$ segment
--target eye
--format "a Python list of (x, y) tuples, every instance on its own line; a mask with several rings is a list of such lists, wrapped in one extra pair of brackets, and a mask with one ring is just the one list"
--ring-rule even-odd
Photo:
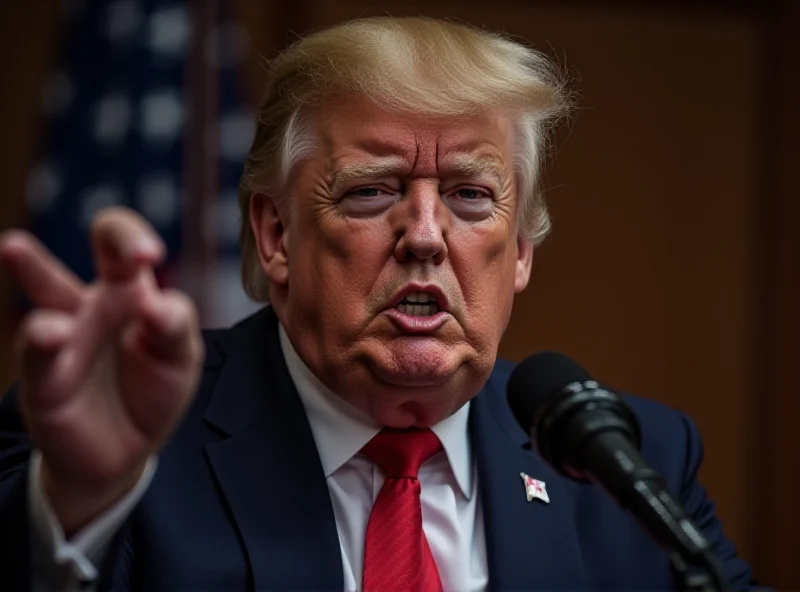
[(455, 191), (454, 194), (457, 197), (464, 200), (471, 201), (479, 199), (486, 197), (491, 197), (485, 192), (475, 188), (468, 188), (461, 188)]
[(400, 192), (389, 186), (381, 185), (370, 185), (351, 188), (344, 193), (339, 201), (339, 206), (342, 212), (349, 216), (360, 217), (366, 217), (380, 214), (392, 206), (400, 196)]
[(485, 199), (492, 200), (492, 194), (488, 190), (476, 187), (471, 187), (467, 186), (458, 188), (449, 192), (447, 197), (457, 199), (455, 200), (466, 202), (473, 202)]
[(351, 190), (346, 193), (345, 192), (345, 196), (360, 197), (370, 198), (371, 197), (378, 197), (387, 193), (386, 191), (380, 188), (376, 187), (371, 187), (359, 187)]
[(458, 216), (465, 220), (476, 221), (482, 220), (488, 217), (492, 213), (495, 204), (493, 192), (485, 188), (470, 186), (461, 186), (448, 191), (442, 196), (450, 209)]

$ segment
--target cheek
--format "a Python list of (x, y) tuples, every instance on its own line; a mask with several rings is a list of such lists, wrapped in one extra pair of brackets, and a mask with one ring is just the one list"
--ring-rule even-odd
[(291, 297), (304, 303), (304, 308), (311, 309), (311, 314), (317, 313), (321, 322), (332, 322), (338, 324), (362, 316), (367, 299), (391, 252), (391, 233), (386, 231), (381, 224), (360, 224), (344, 219), (316, 221), (303, 227), (302, 234), (295, 234), (289, 257)]
[(506, 233), (486, 231), (461, 237), (458, 245), (452, 249), (451, 257), (458, 280), (463, 292), (466, 308), (465, 312), (468, 330), (480, 332), (495, 339), (499, 339), (505, 328), (509, 318), (513, 302), (516, 273), (516, 242)]

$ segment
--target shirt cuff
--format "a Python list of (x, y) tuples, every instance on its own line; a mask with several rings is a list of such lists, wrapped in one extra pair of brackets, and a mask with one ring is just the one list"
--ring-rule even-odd
[(156, 457), (150, 457), (138, 482), (123, 498), (66, 541), (63, 529), (44, 492), (41, 482), (41, 468), (42, 456), (40, 451), (34, 450), (31, 456), (28, 483), (29, 510), (32, 528), (32, 563), (34, 567), (34, 580), (45, 573), (60, 574), (56, 579), (63, 582), (67, 571), (81, 582), (93, 582), (98, 576), (97, 566), (101, 564), (111, 540), (142, 498), (152, 480), (158, 463)]

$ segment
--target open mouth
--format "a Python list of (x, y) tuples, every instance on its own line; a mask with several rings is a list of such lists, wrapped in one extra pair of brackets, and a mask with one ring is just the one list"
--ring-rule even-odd
[(436, 315), (440, 310), (439, 305), (435, 296), (429, 292), (421, 291), (408, 293), (396, 306), (397, 310), (405, 315), (422, 317)]

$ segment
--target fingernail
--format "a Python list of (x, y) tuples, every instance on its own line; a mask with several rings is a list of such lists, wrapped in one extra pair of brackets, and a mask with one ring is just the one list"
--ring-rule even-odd
[(15, 248), (15, 245), (20, 245), (24, 244), (25, 239), (23, 234), (15, 229), (0, 232), (0, 251), (4, 252)]
[(54, 342), (60, 342), (67, 338), (71, 333), (73, 325), (70, 319), (62, 318), (39, 318), (33, 326), (31, 330), (31, 337), (34, 342), (45, 346)]

